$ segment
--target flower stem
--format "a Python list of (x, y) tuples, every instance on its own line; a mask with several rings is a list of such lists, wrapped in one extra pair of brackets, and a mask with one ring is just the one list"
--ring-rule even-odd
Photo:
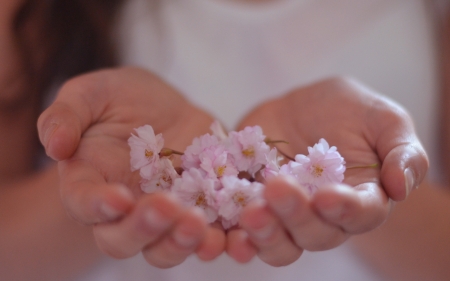
[(160, 157), (165, 156), (167, 157), (173, 155), (173, 154), (180, 155), (184, 155), (184, 153), (168, 148), (162, 148), (159, 154)]
[(271, 140), (270, 138), (266, 137), (266, 140), (265, 138), (264, 142), (269, 145), (273, 145), (281, 155), (282, 155), (286, 158), (292, 161), (295, 161), (295, 159), (285, 153), (281, 150), (275, 145), (273, 144), (281, 143), (288, 144), (290, 143), (284, 140)]
[(270, 138), (266, 138), (265, 141), (266, 144), (272, 144), (281, 143), (288, 144), (290, 143), (284, 140), (271, 140)]
[(277, 147), (275, 146), (278, 152), (286, 158), (292, 161), (294, 161), (296, 160), (292, 157), (288, 155)]
[(380, 165), (377, 163), (373, 163), (375, 164), (365, 165), (360, 165), (348, 167), (345, 169), (351, 169), (366, 168), (376, 168)]

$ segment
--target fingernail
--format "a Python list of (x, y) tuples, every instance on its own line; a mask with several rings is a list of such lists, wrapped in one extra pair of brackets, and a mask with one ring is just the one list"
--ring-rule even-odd
[(413, 189), (414, 190), (417, 187), (415, 183), (415, 177), (414, 173), (412, 169), (408, 167), (404, 171), (405, 184), (406, 192), (407, 197)]
[(51, 137), (56, 130), (58, 126), (58, 123), (57, 123), (53, 121), (53, 122), (50, 123), (49, 127), (45, 130), (44, 135), (43, 142), (44, 142), (43, 144), (47, 149), (48, 143)]
[(157, 230), (163, 230), (169, 227), (170, 223), (171, 222), (160, 213), (160, 212), (153, 208), (148, 209), (144, 214), (145, 219), (147, 223), (152, 229)]
[(188, 248), (192, 247), (198, 243), (198, 237), (192, 234), (188, 234), (189, 231), (187, 231), (183, 230), (183, 226), (182, 226), (175, 230), (175, 231), (173, 235), (175, 242), (181, 246)]
[(122, 214), (122, 212), (115, 209), (113, 207), (106, 203), (102, 203), (100, 207), (100, 210), (104, 215), (108, 221), (113, 221), (119, 218)]

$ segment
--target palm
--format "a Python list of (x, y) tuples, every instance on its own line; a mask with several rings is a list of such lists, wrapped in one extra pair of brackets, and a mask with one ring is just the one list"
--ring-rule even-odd
[[(261, 126), (268, 137), (272, 139), (285, 140), (289, 144), (278, 144), (277, 147), (283, 152), (292, 157), (299, 153), (307, 155), (307, 147), (317, 143), (320, 138), (326, 139), (330, 146), (336, 146), (346, 162), (347, 167), (369, 166), (380, 162), (379, 155), (385, 153), (386, 147), (381, 147), (381, 151), (377, 151), (376, 145), (384, 136), (377, 136), (377, 131), (384, 131), (380, 126), (396, 126), (398, 121), (398, 114), (403, 114), (400, 107), (377, 95), (368, 94), (367, 90), (355, 88), (355, 86), (332, 80), (323, 82), (306, 88), (296, 90), (284, 97), (264, 104), (253, 111), (241, 122), (240, 127), (257, 124)], [(380, 178), (380, 170), (376, 168), (362, 168), (358, 169), (347, 169), (344, 183), (354, 186), (364, 183), (373, 182), (378, 183)]]
[[(389, 207), (388, 196), (396, 200), (405, 199), (405, 168), (413, 168), (416, 176), (415, 181), (420, 182), (427, 165), (426, 155), (415, 135), (411, 120), (405, 111), (398, 105), (350, 81), (338, 79), (330, 79), (308, 87), (295, 90), (285, 96), (265, 103), (250, 112), (242, 121), (238, 128), (255, 125), (261, 126), (266, 136), (273, 140), (285, 140), (289, 144), (277, 144), (278, 149), (292, 157), (298, 154), (308, 154), (307, 147), (316, 143), (323, 137), (331, 146), (336, 146), (346, 162), (345, 185), (337, 184), (321, 187), (311, 196), (305, 193), (298, 184), (282, 177), (267, 181), (264, 195), (266, 205), (248, 206), (241, 216), (241, 226), (249, 235), (251, 243), (239, 238), (238, 230), (229, 237), (228, 252), (238, 260), (247, 260), (253, 254), (257, 253), (263, 261), (275, 265), (286, 265), (296, 260), (304, 250), (324, 250), (336, 247), (345, 241), (350, 235), (364, 232), (376, 228), (387, 218)], [(355, 168), (359, 166), (368, 166), (379, 163), (378, 167)], [(271, 232), (263, 231), (270, 228)]]
[(67, 211), (79, 221), (85, 224), (95, 224), (94, 233), (99, 247), (108, 254), (117, 258), (131, 257), (141, 251), (148, 262), (159, 267), (170, 267), (180, 263), (190, 254), (196, 251), (201, 259), (213, 259), (223, 251), (225, 237), (223, 232), (207, 227), (205, 217), (194, 210), (187, 210), (168, 194), (144, 195), (139, 187), (140, 176), (138, 172), (132, 173), (130, 167), (130, 148), (127, 141), (136, 128), (148, 124), (152, 126), (155, 132), (163, 134), (166, 147), (182, 151), (189, 145), (194, 137), (206, 133), (213, 119), (207, 114), (191, 105), (174, 90), (150, 73), (139, 69), (127, 68), (95, 72), (73, 79), (64, 85), (54, 103), (41, 115), (38, 125), (41, 140), (50, 156), (59, 161), (62, 199)]
[(109, 76), (103, 91), (98, 91), (96, 95), (92, 95), (88, 97), (94, 122), (83, 134), (77, 149), (72, 159), (85, 161), (99, 172), (104, 178), (106, 182), (115, 182), (122, 183), (131, 188), (136, 195), (140, 193), (138, 186), (140, 178), (138, 173), (131, 173), (129, 148), (127, 141), (134, 129), (145, 124), (152, 125), (156, 133), (162, 133), (165, 140), (165, 146), (182, 152), (186, 146), (190, 144), (193, 138), (208, 131), (209, 126), (213, 119), (209, 115), (194, 107), (185, 100), (174, 90), (161, 81), (145, 72), (136, 70), (130, 72), (120, 73), (120, 80)]
[[(130, 170), (130, 150), (127, 141), (134, 128), (147, 124), (152, 125), (156, 134), (163, 133), (166, 147), (181, 151), (192, 142), (193, 138), (206, 133), (213, 119), (206, 113), (191, 105), (174, 90), (148, 72), (136, 69), (123, 69), (93, 73), (67, 83), (54, 103), (39, 119), (40, 137), (49, 155), (60, 162), (62, 198), (68, 211), (81, 222), (88, 224), (102, 222), (93, 229), (100, 247), (117, 258), (131, 256), (142, 250), (148, 261), (162, 267), (172, 266), (181, 262), (194, 248), (188, 247), (181, 251), (173, 251), (174, 233), (180, 225), (190, 228), (198, 244), (206, 236), (200, 255), (206, 260), (219, 255), (225, 244), (223, 232), (213, 228), (206, 229), (205, 221), (193, 212), (184, 210), (166, 195), (142, 196), (139, 186), (140, 176)], [(240, 229), (228, 232), (228, 253), (242, 262), (255, 254), (254, 245), (258, 248), (259, 255), (266, 262), (277, 265), (288, 264), (299, 257), (303, 249), (316, 250), (333, 248), (343, 242), (351, 234), (363, 232), (378, 226), (386, 219), (388, 208), (387, 194), (396, 201), (405, 198), (404, 169), (412, 167), (418, 184), (423, 178), (427, 164), (426, 156), (414, 133), (410, 118), (399, 106), (354, 84), (340, 80), (328, 80), (310, 87), (296, 90), (281, 98), (264, 104), (254, 110), (241, 122), (240, 127), (259, 124), (269, 138), (289, 141), (288, 145), (280, 144), (279, 148), (288, 155), (307, 154), (307, 148), (323, 138), (336, 147), (345, 159), (348, 167), (381, 163), (381, 168), (347, 169), (344, 182), (355, 188), (338, 185), (318, 191), (311, 199), (295, 186), (281, 179), (267, 183), (264, 196), (270, 208), (254, 205), (245, 208), (240, 223), (252, 239), (250, 245)], [(263, 221), (272, 225), (273, 235), (266, 242), (256, 238)], [(166, 219), (149, 222), (146, 216), (153, 209), (166, 214)], [(279, 210), (276, 200), (296, 201), (287, 215), (284, 203)], [(152, 229), (163, 221), (168, 222), (158, 230)], [(130, 200), (129, 188), (135, 194)], [(145, 224), (150, 231), (142, 231)], [(163, 258), (169, 253), (170, 259)]]

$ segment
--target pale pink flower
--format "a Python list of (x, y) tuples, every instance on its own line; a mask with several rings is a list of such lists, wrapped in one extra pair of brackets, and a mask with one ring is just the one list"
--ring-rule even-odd
[(155, 164), (159, 159), (159, 153), (163, 147), (164, 143), (164, 140), (161, 134), (155, 135), (153, 129), (150, 125), (145, 125), (135, 129), (137, 136), (132, 134), (130, 138), (128, 139), (128, 143), (131, 149), (130, 152), (131, 159), (130, 160), (131, 170), (133, 171), (144, 168), (147, 171), (146, 174), (150, 174), (155, 172)]
[(202, 152), (199, 156), (201, 162), (200, 167), (206, 172), (208, 177), (215, 178), (220, 178), (224, 176), (237, 176), (238, 172), (234, 165), (232, 161), (231, 155), (227, 152), (223, 146), (217, 145), (208, 148)]
[(267, 180), (277, 176), (280, 172), (280, 167), (279, 163), (283, 158), (278, 156), (278, 153), (276, 148), (272, 148), (268, 154), (266, 156), (266, 164), (263, 170), (261, 171), (261, 175)]
[(194, 139), (192, 144), (186, 148), (183, 156), (181, 156), (182, 163), (182, 167), (184, 170), (188, 170), (191, 168), (200, 168), (201, 161), (200, 160), (199, 155), (206, 149), (213, 146), (217, 146), (220, 142), (217, 136), (215, 136), (208, 134), (206, 134), (201, 136)]
[(220, 179), (223, 187), (217, 194), (217, 203), (219, 207), (218, 211), (221, 218), (223, 227), (227, 229), (237, 224), (239, 220), (242, 209), (256, 198), (261, 196), (262, 192), (264, 186), (260, 183), (256, 182), (250, 182), (245, 179), (238, 179), (237, 177), (227, 176)]
[(320, 139), (319, 142), (312, 147), (308, 147), (309, 156), (299, 154), (295, 158), (296, 162), (300, 164), (300, 166), (296, 168), (294, 172), (301, 184), (308, 187), (313, 191), (324, 184), (331, 183), (339, 183), (343, 181), (346, 168), (344, 158), (340, 155), (335, 146), (329, 147), (329, 145), (325, 139)]
[(252, 176), (267, 163), (266, 156), (270, 152), (270, 147), (265, 142), (265, 135), (263, 135), (261, 127), (257, 126), (252, 127), (247, 127), (238, 132), (230, 132), (229, 137), (228, 146), (229, 152), (233, 155), (237, 169), (240, 171), (248, 171)]
[(294, 161), (289, 161), (288, 163), (281, 166), (279, 171), (279, 175), (288, 175), (297, 178), (299, 172), (299, 168), (301, 171), (302, 167), (301, 164), (298, 163)]
[(215, 222), (218, 216), (216, 206), (215, 195), (217, 191), (215, 187), (218, 183), (218, 180), (214, 180), (209, 178), (205, 178), (201, 170), (193, 168), (183, 172), (181, 178), (175, 179), (172, 191), (183, 203), (185, 205), (189, 207), (195, 206), (201, 208), (206, 214), (208, 223)]
[(156, 169), (153, 171), (151, 176), (145, 175), (142, 168), (141, 171), (141, 177), (143, 178), (141, 182), (141, 188), (144, 192), (149, 193), (153, 193), (159, 191), (170, 191), (171, 186), (172, 186), (175, 179), (180, 177), (174, 168), (171, 160), (163, 156), (153, 167)]
[(217, 120), (215, 120), (210, 127), (210, 129), (213, 133), (213, 135), (217, 137), (220, 141), (223, 141), (228, 138), (228, 136), (220, 122)]

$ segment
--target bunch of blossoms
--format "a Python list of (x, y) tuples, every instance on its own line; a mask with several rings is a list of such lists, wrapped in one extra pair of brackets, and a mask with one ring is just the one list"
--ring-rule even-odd
[(330, 147), (326, 140), (322, 138), (312, 147), (308, 147), (308, 155), (306, 156), (301, 154), (295, 155), (295, 161), (290, 161), (280, 167), (278, 163), (277, 154), (276, 150), (274, 149), (270, 152), (267, 159), (268, 163), (262, 172), (263, 177), (267, 180), (278, 175), (288, 175), (294, 177), (299, 183), (310, 194), (314, 193), (319, 187), (329, 183), (341, 183), (344, 178), (344, 173), (346, 169), (344, 158), (340, 155), (335, 146)]
[[(159, 191), (174, 193), (186, 206), (195, 206), (204, 210), (209, 223), (220, 221), (226, 230), (238, 223), (241, 211), (249, 203), (256, 198), (261, 197), (264, 185), (254, 180), (257, 173), (261, 173), (266, 180), (277, 175), (289, 175), (295, 177), (300, 184), (312, 192), (322, 185), (331, 182), (342, 182), (345, 170), (344, 161), (337, 151), (335, 146), (330, 148), (327, 142), (323, 138), (313, 147), (308, 148), (309, 156), (297, 155), (294, 160), (280, 167), (280, 162), (283, 158), (278, 156), (277, 148), (270, 149), (267, 139), (259, 126), (247, 127), (240, 131), (233, 131), (226, 135), (218, 121), (211, 125), (212, 134), (206, 134), (194, 139), (192, 144), (186, 148), (183, 154), (164, 147), (164, 141), (161, 134), (155, 135), (152, 126), (146, 125), (136, 129), (137, 136), (132, 134), (128, 141), (131, 149), (131, 171), (139, 170), (142, 178), (141, 183), (141, 189), (148, 194)], [(180, 168), (174, 168), (172, 158), (174, 154), (181, 154), (182, 163)]]

